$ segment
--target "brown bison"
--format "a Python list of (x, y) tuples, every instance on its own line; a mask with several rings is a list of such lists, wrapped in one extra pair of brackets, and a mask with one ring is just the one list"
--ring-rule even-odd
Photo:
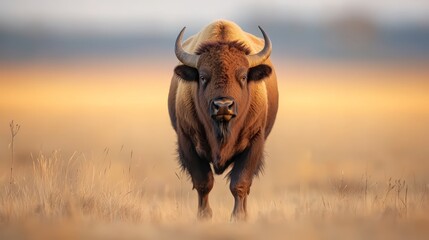
[(231, 164), (232, 168), (228, 175), (230, 182), (230, 188), (235, 200), (232, 218), (237, 220), (246, 219), (246, 203), (253, 177), (259, 173), (263, 167), (264, 143), (272, 128), (276, 117), (278, 106), (278, 95), (276, 75), (272, 64), (269, 58), (272, 48), (270, 39), (260, 27), (264, 40), (243, 31), (239, 26), (232, 22), (221, 20), (210, 24), (197, 34), (191, 37), (182, 44), (182, 39), (185, 28), (178, 35), (175, 45), (175, 53), (181, 64), (175, 67), (169, 92), (168, 107), (171, 121), (178, 138), (178, 152), (181, 166), (190, 174), (194, 189), (198, 190), (198, 218), (211, 218), (212, 211), (209, 205), (208, 196), (214, 184), (212, 168), (216, 174), (222, 174)]

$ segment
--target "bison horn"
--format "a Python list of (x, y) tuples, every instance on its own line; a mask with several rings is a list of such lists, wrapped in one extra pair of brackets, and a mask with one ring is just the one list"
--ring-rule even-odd
[(248, 55), (247, 58), (249, 63), (249, 67), (254, 67), (261, 64), (262, 63), (270, 56), (272, 48), (271, 40), (270, 39), (265, 32), (260, 26), (258, 26), (263, 35), (264, 39), (265, 42), (264, 47), (260, 52), (252, 55)]
[(180, 62), (181, 62), (185, 65), (195, 68), (197, 68), (197, 64), (200, 56), (192, 54), (186, 52), (183, 48), (181, 43), (182, 43), (183, 34), (186, 28), (187, 27), (184, 27), (179, 34), (176, 40), (175, 47), (175, 52), (176, 56)]

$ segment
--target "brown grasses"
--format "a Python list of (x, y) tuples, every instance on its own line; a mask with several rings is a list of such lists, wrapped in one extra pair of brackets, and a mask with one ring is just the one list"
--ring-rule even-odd
[(11, 160), (10, 177), (10, 184), (14, 183), (13, 182), (13, 169), (15, 154), (14, 144), (15, 142), (15, 138), (19, 131), (20, 127), (20, 125), (18, 124), (14, 124), (14, 123), (13, 119), (10, 123), (9, 128), (10, 126), (11, 140), (10, 146), (11, 152)]
[[(158, 227), (171, 231), (179, 226), (190, 227), (196, 220), (195, 214), (194, 197), (190, 190), (184, 193), (183, 187), (184, 175), (176, 173), (179, 188), (153, 192), (148, 191), (144, 181), (136, 181), (131, 163), (127, 166), (122, 159), (109, 158), (106, 151), (99, 157), (87, 158), (84, 154), (75, 152), (67, 158), (59, 151), (55, 151), (48, 155), (40, 154), (32, 160), (32, 169), (23, 175), (16, 175), (14, 184), (1, 183), (0, 206), (0, 222), (2, 226), (20, 227), (35, 224), (49, 233), (50, 229), (45, 227), (52, 224), (74, 228), (85, 225), (86, 233), (94, 237), (98, 235), (94, 229), (86, 229), (93, 224), (106, 230), (104, 226), (113, 225), (118, 229), (139, 226), (153, 226), (151, 230), (156, 232)], [(292, 191), (272, 192), (263, 196), (251, 196), (249, 203), (251, 217), (248, 224), (255, 226), (250, 231), (256, 234), (267, 226), (309, 226), (312, 231), (317, 231), (310, 223), (315, 221), (319, 224), (329, 225), (344, 221), (355, 224), (364, 224), (370, 221), (392, 222), (392, 229), (397, 223), (408, 226), (419, 222), (429, 224), (429, 219), (426, 213), (429, 209), (428, 186), (423, 183), (415, 183), (409, 186), (406, 181), (401, 179), (378, 182), (362, 179), (347, 178), (343, 175), (330, 181), (321, 182), (316, 188), (304, 183), (299, 190)], [(224, 227), (229, 225), (229, 217), (230, 207), (223, 205), (230, 197), (228, 192), (224, 192), (219, 196), (214, 196), (215, 215), (212, 224)], [(184, 230), (183, 237), (195, 234), (195, 228)], [(239, 238), (241, 232), (234, 232), (231, 236)], [(238, 223), (237, 229), (246, 228)], [(204, 223), (196, 229), (205, 228)], [(58, 234), (68, 234), (67, 230)], [(281, 232), (281, 228), (272, 231)], [(217, 232), (211, 232), (215, 237)]]

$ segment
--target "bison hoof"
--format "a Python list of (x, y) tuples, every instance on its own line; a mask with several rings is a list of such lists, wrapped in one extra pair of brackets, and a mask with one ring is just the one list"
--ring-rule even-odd
[(231, 218), (231, 222), (245, 222), (247, 220), (247, 216), (245, 212), (240, 212), (236, 213), (232, 213)]
[(199, 220), (210, 220), (212, 217), (212, 212), (211, 208), (205, 208), (207, 209), (203, 209), (198, 211), (198, 215), (197, 216)]

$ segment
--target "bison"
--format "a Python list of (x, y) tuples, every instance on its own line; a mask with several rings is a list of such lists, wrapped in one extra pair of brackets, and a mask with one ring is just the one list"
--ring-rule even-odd
[(177, 134), (178, 140), (178, 152), (180, 164), (192, 179), (193, 187), (198, 193), (198, 219), (212, 218), (212, 211), (209, 204), (209, 194), (214, 184), (213, 169), (216, 174), (221, 174), (231, 165), (231, 170), (227, 175), (230, 181), (230, 190), (235, 200), (232, 215), (232, 220), (245, 220), (247, 215), (246, 204), (253, 178), (263, 169), (264, 144), (274, 124), (278, 108), (278, 98), (277, 81), (274, 69), (269, 57), (272, 49), (272, 44), (264, 30), (260, 27), (264, 40), (246, 32), (233, 22), (222, 20), (218, 20), (208, 25), (195, 35), (186, 40), (182, 46), (182, 40), (185, 28), (182, 29), (175, 42), (175, 55), (181, 63), (175, 67), (171, 82), (168, 99), (168, 109), (172, 125)]

